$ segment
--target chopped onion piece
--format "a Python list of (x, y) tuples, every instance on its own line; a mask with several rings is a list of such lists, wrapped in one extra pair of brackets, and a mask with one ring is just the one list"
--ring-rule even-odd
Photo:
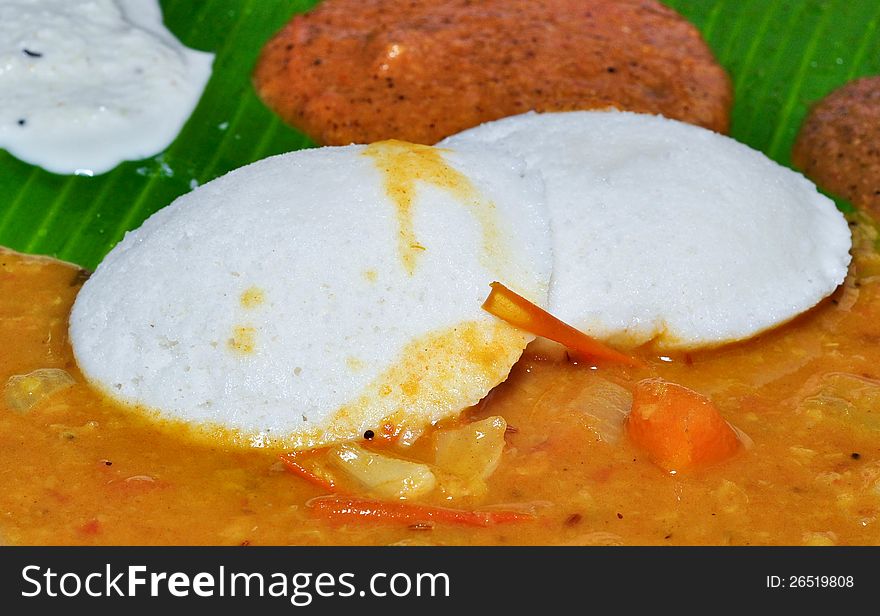
[(436, 487), (436, 479), (430, 468), (425, 464), (400, 459), (372, 452), (352, 443), (343, 443), (328, 450), (328, 459), (335, 466), (360, 483), (377, 497), (389, 499), (418, 498), (431, 492)]
[(864, 426), (871, 429), (880, 430), (880, 415), (876, 412), (880, 405), (880, 380), (849, 373), (833, 372), (822, 376), (818, 383), (813, 383), (809, 388), (810, 394), (799, 402), (798, 411), (816, 420), (826, 417)]
[(526, 353), (541, 361), (564, 362), (568, 361), (569, 355), (565, 346), (557, 342), (542, 337), (538, 337), (530, 343), (526, 349)]
[(631, 410), (633, 397), (631, 392), (616, 384), (596, 376), (584, 384), (578, 395), (571, 400), (571, 407), (581, 412), (590, 419), (589, 423), (590, 427), (602, 441), (614, 444), (620, 439), (625, 421)]
[(505, 444), (506, 421), (501, 416), (494, 416), (453, 429), (438, 431), (435, 436), (435, 463), (442, 470), (452, 475), (460, 481), (444, 482), (444, 487), (455, 496), (483, 493), (486, 489), (485, 482), (498, 466)]
[(577, 423), (588, 427), (601, 441), (611, 444), (617, 443), (622, 436), (624, 423), (632, 408), (632, 395), (630, 391), (592, 372), (582, 372), (576, 375), (567, 375), (554, 381), (554, 385), (541, 396), (535, 404), (539, 407), (552, 409), (556, 417), (563, 418), (567, 417), (576, 419)]
[(26, 412), (43, 400), (62, 390), (75, 384), (75, 381), (71, 375), (62, 369), (50, 368), (36, 370), (24, 375), (15, 375), (9, 378), (4, 389), (4, 397), (6, 405), (15, 411)]

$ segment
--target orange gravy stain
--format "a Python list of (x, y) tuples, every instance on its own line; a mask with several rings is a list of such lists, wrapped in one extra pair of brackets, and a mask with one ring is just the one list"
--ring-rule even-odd
[[(116, 405), (85, 384), (67, 343), (67, 315), (83, 277), (74, 266), (0, 251), (0, 381), (41, 368), (61, 368), (77, 382), (23, 413), (0, 406), (0, 468), (4, 474), (0, 500), (0, 542), (23, 544), (405, 544), (604, 544), (613, 545), (880, 544), (880, 429), (870, 404), (880, 393), (880, 260), (873, 246), (878, 236), (871, 222), (859, 220), (853, 268), (845, 286), (813, 310), (785, 326), (750, 341), (713, 350), (668, 356), (669, 361), (647, 357), (647, 367), (590, 369), (526, 352), (508, 379), (465, 415), (463, 421), (501, 415), (508, 425), (505, 449), (497, 470), (486, 480), (486, 492), (442, 503), (456, 508), (531, 506), (538, 521), (486, 528), (461, 528), (439, 524), (431, 530), (413, 530), (405, 526), (352, 523), (332, 526), (311, 516), (305, 502), (325, 491), (285, 471), (275, 451), (235, 447), (194, 437), (183, 427), (174, 430)], [(614, 443), (601, 439), (595, 422), (577, 406), (585, 387), (601, 378), (626, 388), (652, 375), (685, 385), (710, 397), (726, 420), (749, 435), (754, 445), (725, 463), (673, 476), (653, 465), (623, 436)], [(434, 461), (431, 429), (408, 448), (385, 442), (392, 454), (427, 463)], [(407, 395), (377, 384), (376, 398)], [(428, 382), (412, 382), (414, 395), (423, 396)], [(419, 359), (429, 363), (437, 355), (427, 351)], [(493, 362), (491, 352), (478, 361)]]
[(240, 303), (243, 308), (251, 309), (259, 306), (263, 304), (265, 300), (264, 292), (259, 287), (250, 287), (241, 294), (240, 299)]
[(237, 326), (233, 328), (232, 336), (227, 340), (227, 345), (232, 351), (246, 355), (254, 353), (256, 346), (256, 328), (249, 326)]
[(464, 397), (478, 398), (506, 378), (507, 367), (515, 362), (527, 340), (524, 334), (501, 322), (482, 321), (461, 323), (451, 328), (433, 332), (411, 342), (403, 348), (397, 361), (367, 385), (357, 398), (337, 411), (330, 424), (314, 431), (305, 431), (284, 440), (285, 445), (294, 449), (306, 449), (323, 446), (338, 440), (359, 438), (368, 429), (378, 431), (385, 423), (391, 423), (396, 431), (420, 430), (423, 425), (457, 412), (456, 403)]
[(484, 199), (467, 177), (448, 164), (442, 156), (442, 149), (395, 140), (388, 140), (369, 144), (362, 153), (373, 159), (378, 169), (383, 173), (385, 190), (395, 204), (399, 230), (398, 237), (398, 248), (402, 262), (408, 274), (412, 275), (415, 271), (418, 257), (426, 248), (419, 242), (414, 229), (414, 209), (419, 183), (429, 184), (448, 192), (469, 210), (479, 222), (483, 236), (483, 251), (485, 255), (497, 257), (500, 249), (499, 234), (495, 219), (495, 204)]

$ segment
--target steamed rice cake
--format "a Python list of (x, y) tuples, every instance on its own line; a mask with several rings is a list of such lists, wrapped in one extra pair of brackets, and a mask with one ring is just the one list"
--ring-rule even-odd
[(541, 182), (516, 159), (481, 147), (461, 151), (390, 141), (371, 145), (313, 149), (272, 157), (230, 173), (183, 196), (153, 216), (112, 250), (80, 292), (71, 314), (70, 335), (77, 362), (87, 379), (112, 397), (200, 427), (230, 431), (238, 441), (252, 445), (310, 448), (334, 441), (361, 437), (366, 430), (412, 431), (476, 403), (504, 378), (531, 338), (480, 310), (492, 280), (503, 280), (538, 304), (546, 305), (552, 257)]
[(712, 346), (749, 337), (789, 320), (817, 303), (843, 282), (849, 262), (850, 234), (845, 217), (808, 180), (742, 144), (705, 129), (651, 115), (611, 111), (525, 114), (481, 125), (440, 142), (458, 148), (491, 144), (525, 158), (529, 167), (543, 174), (553, 237), (554, 265), (549, 308), (555, 315), (598, 337), (629, 346), (652, 342), (660, 349)]

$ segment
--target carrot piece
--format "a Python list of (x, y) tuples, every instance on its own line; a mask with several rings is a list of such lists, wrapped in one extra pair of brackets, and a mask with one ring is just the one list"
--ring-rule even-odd
[(483, 304), (482, 308), (497, 317), (518, 328), (528, 332), (557, 342), (567, 347), (579, 358), (590, 358), (611, 361), (633, 367), (643, 365), (641, 361), (636, 358), (616, 350), (593, 338), (558, 319), (548, 312), (496, 281), (491, 283), (491, 292)]
[(296, 475), (317, 486), (332, 492), (336, 492), (336, 485), (332, 478), (321, 475), (308, 468), (302, 461), (302, 452), (292, 452), (279, 455), (279, 457), (289, 471)]
[(529, 521), (536, 518), (531, 514), (522, 512), (493, 510), (487, 511), (469, 511), (399, 502), (389, 502), (363, 498), (330, 495), (311, 499), (307, 504), (318, 517), (337, 522), (356, 520), (410, 524), (429, 522), (445, 523), (463, 526), (484, 527), (493, 525)]
[(627, 434), (636, 446), (644, 450), (655, 464), (671, 473), (720, 462), (734, 455), (744, 447), (733, 426), (726, 422), (709, 398), (681, 385), (658, 378), (652, 378), (639, 381), (634, 388), (632, 409), (626, 421)]

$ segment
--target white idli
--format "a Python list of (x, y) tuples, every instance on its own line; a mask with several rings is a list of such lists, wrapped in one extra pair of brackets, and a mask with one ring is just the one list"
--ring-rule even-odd
[(553, 237), (554, 266), (549, 308), (556, 316), (598, 337), (630, 347), (652, 341), (658, 349), (713, 346), (746, 338), (787, 321), (816, 304), (843, 281), (847, 271), (851, 238), (845, 217), (807, 179), (737, 141), (702, 128), (656, 116), (612, 111), (526, 114), (488, 123), (453, 136), (440, 143), (460, 148), (490, 144), (525, 158), (529, 167), (543, 174)]
[(154, 215), (113, 249), (84, 286), (71, 312), (70, 335), (77, 362), (87, 379), (115, 398), (209, 430), (223, 428), (248, 445), (309, 448), (383, 429), (415, 430), (474, 404), (505, 377), (531, 338), (480, 309), (493, 280), (502, 280), (545, 307), (552, 262), (542, 183), (518, 160), (486, 149), (442, 150), (394, 141), (371, 145), (315, 149), (276, 156), (232, 172), (189, 193)]

